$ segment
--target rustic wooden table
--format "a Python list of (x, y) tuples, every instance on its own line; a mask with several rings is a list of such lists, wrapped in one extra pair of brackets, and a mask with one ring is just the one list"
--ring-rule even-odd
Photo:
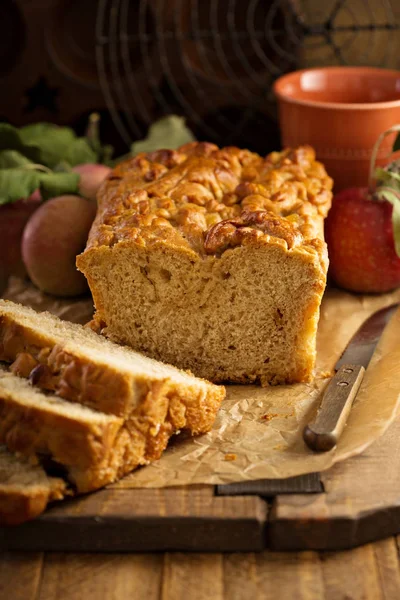
[(286, 553), (207, 554), (193, 553), (135, 554), (2, 553), (0, 561), (0, 600), (151, 600), (155, 599), (172, 600), (257, 600), (398, 600), (400, 596), (399, 538), (393, 537), (348, 551), (329, 553), (306, 552)]

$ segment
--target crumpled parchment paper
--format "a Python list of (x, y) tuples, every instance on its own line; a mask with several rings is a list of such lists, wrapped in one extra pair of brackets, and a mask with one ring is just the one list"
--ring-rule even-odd
[[(302, 428), (315, 414), (324, 388), (328, 382), (336, 361), (359, 326), (375, 311), (400, 300), (400, 290), (381, 296), (354, 295), (331, 288), (326, 293), (322, 304), (318, 338), (318, 354), (314, 381), (309, 384), (267, 387), (227, 385), (227, 395), (211, 432), (195, 438), (176, 436), (160, 460), (131, 474), (116, 485), (124, 487), (156, 487), (200, 483), (219, 484), (265, 478), (283, 478), (327, 469), (335, 463), (361, 452), (382, 434), (398, 414), (400, 395), (400, 310), (395, 314), (382, 337), (368, 369), (354, 404), (344, 432), (336, 448), (329, 452), (317, 454), (308, 450), (302, 439)], [(82, 323), (91, 319), (93, 307), (90, 299), (62, 300), (43, 295), (30, 284), (12, 277), (4, 297), (32, 306), (35, 310), (48, 310), (65, 319)]]

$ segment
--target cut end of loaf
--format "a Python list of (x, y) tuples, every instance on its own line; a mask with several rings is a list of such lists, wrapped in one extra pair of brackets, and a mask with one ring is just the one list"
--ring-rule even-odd
[(183, 253), (177, 256), (173, 249), (161, 245), (150, 252), (138, 247), (118, 247), (88, 252), (86, 256), (86, 271), (94, 296), (98, 319), (105, 323), (103, 333), (115, 341), (126, 344), (156, 359), (170, 362), (199, 376), (218, 383), (227, 382), (273, 384), (306, 381), (311, 380), (315, 357), (315, 346), (320, 304), (326, 281), (326, 269), (314, 249), (299, 249), (289, 252), (279, 244), (270, 243), (252, 247), (240, 247), (227, 251), (220, 257), (206, 257), (194, 261)]

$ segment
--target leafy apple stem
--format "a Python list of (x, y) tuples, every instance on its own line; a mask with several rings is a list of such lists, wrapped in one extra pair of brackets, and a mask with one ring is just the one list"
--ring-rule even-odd
[(392, 205), (392, 222), (394, 243), (396, 254), (400, 259), (400, 192), (390, 187), (386, 186), (380, 186), (375, 194), (378, 199), (388, 202)]
[(89, 115), (88, 125), (84, 136), (87, 138), (89, 144), (94, 151), (98, 152), (101, 145), (100, 140), (99, 128), (100, 120), (100, 116), (98, 112), (94, 112)]
[(22, 168), (24, 170), (30, 170), (41, 171), (45, 173), (52, 173), (52, 170), (49, 168), (43, 165), (34, 163), (29, 163), (31, 164), (27, 164), (22, 167), (19, 168)]
[[(374, 187), (376, 162), (379, 149), (381, 144), (385, 138), (395, 132), (400, 132), (400, 124), (393, 126), (389, 129), (380, 134), (375, 143), (373, 147), (370, 162), (369, 176), (369, 180), (368, 184), (370, 192), (373, 193)], [(388, 159), (393, 153), (392, 149), (388, 154)]]

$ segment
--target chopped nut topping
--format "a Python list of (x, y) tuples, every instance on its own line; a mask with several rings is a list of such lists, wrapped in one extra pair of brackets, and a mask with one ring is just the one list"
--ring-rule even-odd
[(93, 228), (88, 247), (103, 245), (109, 246), (128, 240), (140, 245), (161, 241), (188, 246), (200, 254), (219, 254), (229, 247), (277, 238), (283, 240), (289, 249), (302, 244), (319, 251), (321, 247), (311, 242), (322, 237), (322, 221), (330, 207), (332, 183), (322, 164), (316, 161), (314, 149), (307, 146), (272, 153), (265, 158), (247, 150), (231, 147), (219, 149), (215, 144), (192, 142), (176, 150), (160, 150), (146, 154), (142, 153), (118, 165), (104, 185), (100, 194), (97, 227)]

